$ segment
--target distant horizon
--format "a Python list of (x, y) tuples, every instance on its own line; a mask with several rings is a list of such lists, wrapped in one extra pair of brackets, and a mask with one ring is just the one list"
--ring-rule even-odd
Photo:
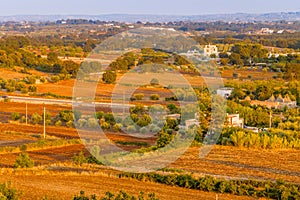
[(288, 13), (300, 13), (300, 9), (299, 11), (284, 11), (264, 12), (259, 12), (255, 13), (251, 12), (240, 12), (224, 13), (216, 13), (196, 14), (161, 14), (135, 13), (108, 13), (90, 14), (86, 14), (80, 13), (74, 14), (76, 13), (70, 14), (66, 13), (66, 14), (61, 13), (47, 14), (21, 14), (1, 15), (0, 13), (0, 17), (5, 17), (24, 16), (68, 16), (66, 15), (75, 16), (94, 16), (113, 15), (128, 15), (153, 16), (198, 16), (217, 15), (234, 15), (243, 14), (256, 15), (269, 14)]
[(165, 14), (137, 13), (102, 13), (96, 14), (72, 13), (66, 13), (46, 14), (20, 14), (2, 15), (0, 14), (1, 17), (5, 17), (22, 16), (68, 16), (66, 15), (75, 16), (81, 16), (79, 15), (86, 16), (94, 16), (113, 15), (128, 15), (153, 16), (197, 16), (216, 15), (231, 15), (244, 14), (255, 15), (268, 14), (287, 13), (300, 13), (300, 8), (299, 11), (283, 11), (263, 12), (241, 12), (221, 13), (215, 13), (195, 14)]
[(183, 1), (175, 0), (153, 0), (149, 1), (131, 0), (87, 0), (83, 1), (79, 0), (44, 0), (46, 1), (30, 0), (23, 1), (17, 0), (10, 0), (1, 3), (0, 12), (0, 16), (34, 15), (107, 15), (116, 14), (139, 15), (165, 15), (182, 16), (205, 15), (228, 14), (234, 14), (238, 13), (253, 14), (288, 12), (299, 12), (300, 6), (300, 1), (290, 0), (286, 0), (283, 2), (280, 0), (218, 0), (203, 1), (199, 0), (187, 0)]

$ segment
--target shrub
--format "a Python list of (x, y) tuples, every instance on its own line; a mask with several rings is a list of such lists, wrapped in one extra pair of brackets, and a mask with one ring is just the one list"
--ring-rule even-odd
[(143, 100), (144, 96), (145, 95), (141, 93), (140, 94), (136, 94), (133, 96), (137, 99), (135, 100)]
[(154, 94), (150, 96), (150, 99), (153, 100), (159, 100), (160, 98), (161, 97), (157, 94)]
[(13, 114), (12, 112), (12, 120), (16, 121), (20, 119), (21, 117), (20, 113), (18, 113), (14, 112)]
[(40, 115), (36, 113), (31, 116), (31, 120), (33, 124), (38, 124), (43, 120), (41, 115)]
[(123, 124), (117, 123), (119, 124), (115, 124), (113, 127), (114, 130), (118, 132), (121, 131), (122, 125)]
[(116, 124), (115, 123), (114, 115), (111, 113), (106, 113), (105, 115), (104, 113), (104, 118), (106, 122), (111, 124), (112, 125)]
[(68, 121), (66, 124), (67, 127), (69, 128), (73, 127), (73, 121)]
[(61, 126), (62, 124), (63, 123), (59, 120), (55, 122), (55, 126)]
[(94, 118), (89, 118), (87, 122), (88, 127), (91, 128), (96, 128), (98, 125), (98, 121)]
[(163, 184), (204, 191), (213, 192), (233, 194), (243, 196), (260, 197), (274, 199), (299, 199), (299, 191), (300, 187), (298, 184), (288, 183), (278, 180), (275, 182), (265, 181), (243, 180), (233, 180), (217, 179), (213, 177), (208, 176), (197, 178), (192, 177), (191, 175), (185, 174), (162, 175), (157, 173), (149, 173), (139, 174), (129, 173), (119, 174), (120, 178), (124, 177), (129, 178), (134, 178), (140, 181), (150, 181), (158, 183)]
[(9, 182), (7, 183), (0, 184), (0, 199), (3, 200), (18, 200), (21, 195), (21, 192), (19, 192), (14, 188), (11, 187), (11, 183)]
[(60, 81), (60, 77), (58, 76), (51, 76), (51, 81), (54, 83), (56, 83)]
[(132, 133), (136, 132), (136, 130), (135, 126), (128, 126), (127, 129), (128, 132), (131, 133)]
[(103, 82), (108, 83), (106, 84), (111, 84), (115, 82), (116, 80), (116, 73), (110, 70), (109, 70), (104, 73), (102, 78)]
[[(146, 196), (148, 197), (145, 197), (145, 193), (144, 192), (140, 192), (138, 196), (138, 197), (125, 193), (127, 192), (121, 191), (117, 194), (114, 194), (110, 192), (106, 192), (104, 196), (100, 198), (99, 199), (104, 200), (159, 200), (154, 193), (151, 193)], [(86, 195), (84, 191), (80, 191), (80, 194), (74, 196), (73, 200), (96, 200), (98, 199), (97, 196), (95, 194), (91, 195), (90, 196)]]
[(66, 111), (61, 111), (58, 116), (60, 120), (64, 121), (65, 122), (74, 121), (74, 116), (73, 112), (69, 110), (64, 110)]
[(16, 159), (16, 161), (14, 165), (15, 168), (30, 168), (34, 166), (34, 161), (30, 159), (29, 155), (26, 153), (21, 153)]
[(29, 91), (25, 88), (22, 88), (21, 91), (22, 94), (27, 94), (28, 92)]
[(141, 127), (144, 127), (150, 124), (152, 120), (150, 116), (146, 114), (144, 114), (137, 122), (136, 124)]
[(101, 119), (104, 115), (104, 112), (102, 111), (100, 111), (96, 113), (96, 117), (97, 119)]
[(74, 155), (72, 159), (73, 162), (77, 165), (82, 166), (82, 164), (86, 162), (86, 159), (82, 151), (77, 155)]
[(102, 129), (106, 130), (110, 129), (110, 124), (106, 122), (101, 122), (101, 124), (100, 125)]
[(86, 126), (87, 122), (85, 119), (79, 119), (77, 122), (78, 126), (81, 128), (85, 126)]
[(24, 144), (23, 145), (19, 147), (20, 151), (26, 151), (27, 150), (27, 146), (28, 145)]
[(37, 87), (36, 86), (32, 86), (32, 85), (28, 87), (28, 91), (31, 92), (37, 92)]

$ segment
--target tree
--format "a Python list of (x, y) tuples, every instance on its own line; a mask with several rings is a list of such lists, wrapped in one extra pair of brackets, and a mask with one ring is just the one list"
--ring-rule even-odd
[(96, 128), (98, 124), (97, 120), (94, 118), (89, 118), (87, 122), (88, 127), (92, 128)]
[(7, 183), (0, 184), (0, 199), (3, 200), (18, 200), (21, 195), (21, 192), (17, 191), (16, 189), (11, 187), (11, 183), (9, 182)]
[(163, 131), (162, 130), (159, 134), (159, 138), (157, 140), (157, 146), (160, 148), (164, 147), (170, 143), (173, 139), (173, 135), (171, 134), (169, 134)]
[(69, 110), (64, 110), (66, 111), (61, 111), (58, 116), (59, 118), (60, 119), (65, 122), (74, 121), (74, 116), (73, 112)]
[(36, 86), (32, 86), (32, 85), (28, 87), (28, 91), (31, 92), (37, 92), (37, 87)]
[(117, 77), (115, 72), (110, 70), (107, 70), (103, 75), (102, 79), (105, 83), (110, 84), (114, 83), (116, 81), (116, 77)]
[(146, 114), (145, 114), (137, 121), (137, 125), (141, 127), (144, 127), (150, 124), (152, 120), (150, 116)]
[(19, 120), (21, 117), (20, 113), (18, 113), (14, 112), (13, 114), (12, 112), (12, 120), (15, 121)]
[(133, 96), (137, 99), (135, 100), (142, 100), (144, 98), (144, 94), (140, 93), (141, 94), (136, 94)]
[(16, 159), (16, 161), (14, 165), (15, 168), (30, 168), (34, 166), (34, 161), (30, 159), (29, 155), (26, 153), (21, 153)]
[(154, 94), (150, 96), (150, 99), (156, 101), (154, 100), (159, 100), (160, 98), (161, 97), (157, 94)]
[(171, 114), (176, 114), (180, 112), (180, 111), (176, 105), (174, 104), (168, 104), (167, 107)]
[(240, 55), (235, 53), (233, 53), (229, 56), (231, 64), (236, 65), (243, 66), (244, 65), (244, 61), (242, 60)]
[(40, 115), (36, 113), (31, 116), (31, 120), (33, 124), (38, 124), (43, 120), (41, 115)]
[(86, 162), (86, 159), (82, 151), (77, 155), (76, 153), (73, 157), (72, 160), (76, 165), (82, 166), (82, 164)]

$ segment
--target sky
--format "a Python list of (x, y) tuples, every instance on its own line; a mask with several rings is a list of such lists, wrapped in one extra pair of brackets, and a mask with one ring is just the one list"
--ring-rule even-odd
[(205, 14), (240, 13), (256, 13), (279, 12), (291, 12), (300, 11), (300, 0), (179, 0), (102, 0), (2, 0), (0, 7), (0, 15), (3, 16), (28, 14), (29, 15), (40, 14), (38, 15), (71, 14), (98, 15), (103, 14), (150, 14), (173, 15), (198, 15)]

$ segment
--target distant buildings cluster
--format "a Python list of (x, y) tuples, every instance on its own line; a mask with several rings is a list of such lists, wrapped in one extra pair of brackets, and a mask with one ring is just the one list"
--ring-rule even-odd
[(251, 100), (248, 96), (246, 100), (250, 101), (251, 105), (259, 105), (264, 106), (270, 109), (273, 108), (278, 109), (286, 107), (289, 108), (297, 108), (297, 101), (292, 101), (289, 96), (290, 95), (285, 95), (285, 97), (282, 97), (282, 95), (278, 95), (278, 96), (276, 99), (273, 94), (269, 99), (265, 101)]

